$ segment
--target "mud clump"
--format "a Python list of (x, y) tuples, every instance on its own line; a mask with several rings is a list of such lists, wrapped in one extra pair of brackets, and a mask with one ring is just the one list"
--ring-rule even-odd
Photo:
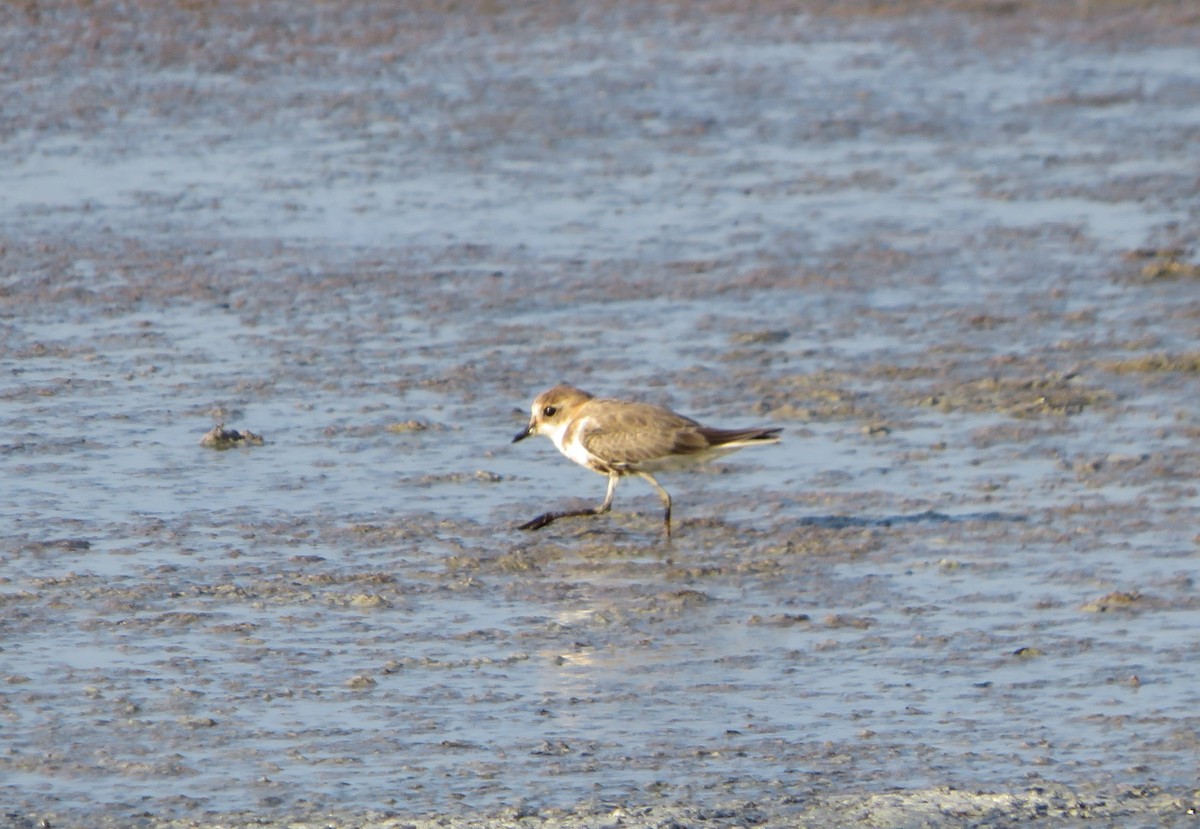
[(1200, 264), (1184, 261), (1185, 251), (1179, 248), (1169, 249), (1138, 249), (1127, 254), (1126, 258), (1132, 260), (1147, 259), (1151, 260), (1141, 266), (1139, 273), (1140, 278), (1149, 282), (1168, 280), (1193, 279), (1200, 279)]
[(1111, 391), (1084, 383), (1071, 374), (1053, 374), (1048, 376), (1027, 378), (1017, 377), (992, 377), (966, 381), (937, 391), (919, 401), (919, 405), (935, 408), (943, 412), (1001, 412), (1015, 418), (1031, 418), (1043, 415), (1065, 416), (1076, 415), (1091, 407), (1111, 402), (1116, 397)]
[(1101, 362), (1100, 367), (1105, 370), (1121, 374), (1178, 373), (1200, 373), (1200, 352), (1187, 352), (1175, 355), (1162, 353), (1151, 354), (1120, 360)]
[(241, 446), (264, 446), (264, 440), (262, 436), (249, 431), (241, 431), (233, 429), (226, 429), (223, 424), (217, 424), (208, 432), (204, 434), (200, 440), (200, 446), (220, 451), (232, 449)]
[(1155, 602), (1138, 591), (1115, 591), (1081, 605), (1080, 609), (1086, 612), (1093, 613), (1132, 612), (1145, 609), (1155, 604)]

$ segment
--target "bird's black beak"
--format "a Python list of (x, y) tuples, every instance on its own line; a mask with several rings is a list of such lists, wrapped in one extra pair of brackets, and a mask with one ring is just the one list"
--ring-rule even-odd
[(529, 436), (532, 432), (533, 426), (532, 420), (524, 429), (513, 438), (512, 443), (518, 442)]

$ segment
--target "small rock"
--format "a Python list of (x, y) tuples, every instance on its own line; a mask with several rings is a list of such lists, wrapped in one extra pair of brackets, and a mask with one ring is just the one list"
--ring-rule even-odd
[(359, 690), (367, 689), (377, 685), (377, 681), (370, 676), (365, 674), (359, 674), (352, 677), (345, 682), (346, 686), (352, 689)]
[(193, 728), (209, 728), (214, 727), (219, 723), (214, 719), (209, 717), (185, 716), (178, 719), (178, 722), (182, 725)]
[(752, 626), (766, 626), (789, 627), (798, 624), (809, 622), (811, 617), (807, 614), (799, 614), (777, 613), (764, 617), (757, 614), (753, 615), (749, 618), (747, 623)]
[(255, 446), (260, 446), (264, 444), (263, 436), (247, 431), (243, 432), (231, 429), (225, 429), (223, 423), (219, 423), (203, 436), (200, 441), (201, 446), (218, 450), (226, 450), (240, 445)]
[(1137, 591), (1115, 591), (1081, 606), (1081, 611), (1101, 613), (1117, 610), (1133, 610), (1143, 600), (1143, 596)]
[(772, 345), (784, 342), (790, 338), (790, 332), (783, 330), (760, 330), (758, 331), (738, 332), (731, 335), (730, 340), (733, 344), (742, 345)]
[(846, 614), (829, 614), (823, 620), (826, 626), (833, 628), (843, 628), (845, 627), (863, 630), (870, 628), (875, 620), (869, 617), (857, 617)]
[(417, 432), (429, 430), (432, 426), (427, 422), (413, 419), (408, 421), (391, 424), (387, 427), (388, 431), (400, 433)]

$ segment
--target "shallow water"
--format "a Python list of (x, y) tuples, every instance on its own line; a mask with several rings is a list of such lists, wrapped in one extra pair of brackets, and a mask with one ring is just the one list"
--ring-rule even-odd
[[(1196, 193), (1177, 171), (1194, 168), (1200, 110), (1200, 52), (1165, 29), (1144, 40), (1106, 41), (1078, 22), (1032, 18), (1014, 26), (966, 16), (763, 20), (732, 12), (689, 23), (664, 13), (539, 21), (533, 38), (504, 17), (466, 37), (422, 18), (366, 45), (358, 39), (387, 11), (364, 4), (296, 16), (297, 38), (274, 41), (254, 10), (219, 7), (208, 33), (260, 32), (258, 49), (222, 59), (180, 45), (177, 10), (148, 9), (144, 26), (63, 8), (52, 23), (17, 22), (4, 51), (25, 91), (0, 151), (2, 399), (0, 605), (0, 791), (17, 812), (56, 814), (55, 825), (104, 816), (378, 809), (463, 814), (525, 804), (692, 802), (945, 785), (1009, 789), (1042, 779), (1091, 784), (1133, 780), (1190, 791), (1196, 776), (1197, 372), (1123, 368), (1144, 355), (1194, 355), (1199, 282), (1143, 275), (1154, 254), (1196, 238)], [(620, 484), (613, 515), (520, 534), (514, 526), (551, 506), (599, 502), (604, 479), (566, 463), (546, 441), (510, 445), (535, 392), (562, 379), (604, 394), (635, 393), (717, 424), (782, 424), (784, 443), (662, 481), (675, 496), (677, 539), (663, 544), (656, 497), (640, 480)], [(214, 453), (198, 441), (215, 422), (263, 434), (266, 445)], [(54, 57), (40, 52), (83, 31), (129, 48)]]

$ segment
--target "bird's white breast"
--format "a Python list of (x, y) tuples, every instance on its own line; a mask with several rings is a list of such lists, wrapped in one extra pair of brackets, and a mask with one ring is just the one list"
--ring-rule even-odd
[[(586, 431), (593, 425), (592, 418), (584, 417), (580, 422), (573, 421), (564, 423), (553, 432), (551, 437), (558, 449), (567, 457), (577, 464), (591, 468), (593, 464), (593, 458), (584, 445), (581, 439)], [(570, 436), (566, 435), (570, 429)], [(574, 429), (569, 428), (574, 425)]]

